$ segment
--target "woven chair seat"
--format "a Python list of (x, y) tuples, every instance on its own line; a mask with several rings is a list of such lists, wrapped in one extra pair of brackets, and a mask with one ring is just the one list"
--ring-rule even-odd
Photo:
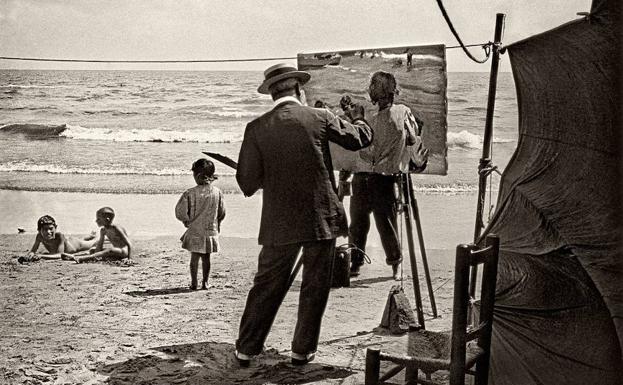
[[(384, 345), (384, 355), (388, 361), (392, 361), (406, 366), (411, 365), (415, 366), (424, 372), (430, 374), (440, 370), (449, 370), (450, 366), (450, 358), (451, 332), (436, 332), (424, 330), (410, 331), (408, 337), (408, 343), (406, 355), (405, 354), (404, 344), (394, 343)], [(477, 359), (484, 351), (474, 342), (467, 343), (466, 356), (466, 367), (471, 368)]]

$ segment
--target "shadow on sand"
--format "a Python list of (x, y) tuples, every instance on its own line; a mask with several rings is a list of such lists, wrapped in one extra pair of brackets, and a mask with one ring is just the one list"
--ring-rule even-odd
[(351, 279), (350, 283), (350, 287), (366, 288), (369, 287), (368, 285), (381, 282), (390, 281), (394, 281), (393, 277), (391, 276), (386, 276), (388, 277), (383, 277), (369, 278), (358, 280), (353, 280)]
[(300, 384), (331, 379), (343, 379), (355, 373), (351, 370), (313, 362), (303, 366), (294, 366), (290, 364), (290, 357), (279, 353), (271, 348), (254, 359), (249, 368), (241, 368), (234, 356), (234, 347), (231, 343), (202, 342), (198, 343), (156, 347), (153, 353), (117, 363), (97, 367), (98, 372), (109, 377), (107, 383), (115, 385), (144, 384), (261, 384), (269, 383), (280, 384)]
[[(350, 286), (352, 288), (368, 288), (370, 284), (388, 281), (395, 281), (391, 275), (387, 277), (368, 278), (359, 280), (353, 280), (351, 277)], [(296, 291), (300, 290), (301, 286), (301, 280), (295, 280), (288, 291)], [(332, 288), (335, 289), (337, 288)]]
[(187, 287), (173, 287), (175, 288), (153, 289), (140, 290), (134, 291), (124, 292), (124, 294), (129, 295), (135, 297), (146, 297), (162, 295), (181, 294), (199, 291), (198, 290), (194, 290)]

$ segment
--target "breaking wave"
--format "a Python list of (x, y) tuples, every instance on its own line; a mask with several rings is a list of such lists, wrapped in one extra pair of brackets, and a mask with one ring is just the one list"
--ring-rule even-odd
[(61, 134), (61, 136), (72, 139), (89, 140), (97, 140), (127, 142), (167, 142), (171, 143), (182, 142), (221, 143), (228, 143), (242, 140), (242, 132), (238, 133), (227, 132), (223, 130), (215, 129), (205, 130), (182, 131), (159, 129), (137, 129), (124, 131), (120, 131), (104, 128), (86, 128), (79, 126), (67, 125), (68, 129)]
[[(10, 124), (0, 127), (0, 133), (12, 135), (20, 135), (32, 139), (44, 139), (63, 138), (77, 140), (93, 140), (119, 142), (145, 142), (168, 143), (233, 143), (242, 141), (243, 133), (242, 129), (235, 132), (214, 128), (203, 130), (190, 130), (186, 131), (166, 129), (147, 129), (117, 130), (109, 128), (88, 128), (77, 125)], [(447, 138), (448, 149), (479, 149), (483, 143), (480, 135), (471, 133), (465, 129), (457, 133), (448, 131)], [(514, 139), (505, 139), (494, 137), (493, 143), (505, 143), (514, 142)], [(238, 111), (231, 111), (234, 115)]]
[(465, 130), (464, 130), (457, 133), (449, 132), (448, 131), (447, 142), (449, 148), (457, 148), (474, 149), (479, 148), (482, 141), (481, 137), (477, 134), (473, 134)]
[[(94, 175), (138, 175), (161, 176), (168, 176), (191, 175), (191, 171), (184, 169), (177, 169), (167, 168), (149, 171), (127, 168), (101, 169), (93, 168), (67, 167), (60, 165), (47, 165), (33, 164), (21, 162), (10, 162), (6, 163), (0, 163), (0, 172), (35, 172), (53, 174), (71, 174)], [(228, 175), (228, 173), (219, 171), (218, 175)]]
[(478, 191), (478, 187), (477, 184), (463, 183), (448, 183), (422, 184), (419, 182), (414, 184), (414, 191), (416, 192), (430, 194), (440, 194), (449, 195), (463, 193), (469, 193)]
[[(415, 54), (411, 57), (415, 60), (425, 60), (436, 61), (440, 62), (444, 59), (438, 56), (423, 54)], [(389, 53), (385, 53), (384, 51), (380, 51), (380, 56), (384, 59), (402, 59), (407, 57), (406, 53), (397, 54)]]
[[(452, 132), (448, 132), (447, 137), (447, 142), (448, 148), (472, 149), (476, 149), (481, 148), (482, 142), (482, 138), (480, 135), (471, 133), (467, 130), (463, 130), (457, 133)], [(511, 143), (516, 141), (512, 139), (506, 139), (495, 137), (493, 139), (493, 143)]]
[(116, 130), (108, 128), (87, 128), (77, 125), (66, 124), (58, 125), (24, 124), (11, 124), (0, 127), (0, 133), (11, 135), (20, 135), (32, 139), (46, 139), (61, 138), (81, 140), (94, 140), (124, 142), (165, 142), (174, 143), (187, 142), (210, 143), (227, 143), (241, 141), (243, 132), (230, 132), (220, 129), (182, 131), (161, 129), (150, 129)]
[[(23, 183), (19, 185), (0, 183), (0, 188), (16, 188), (22, 190), (49, 191), (76, 191), (122, 193), (161, 193), (178, 192), (183, 190), (177, 179), (170, 179), (177, 177), (189, 177), (192, 173), (186, 169), (173, 169), (143, 170), (118, 168), (114, 169), (106, 169), (71, 167), (60, 165), (42, 165), (19, 162), (0, 163), (0, 173), (24, 173), (32, 176), (23, 178)], [(420, 194), (451, 195), (475, 193), (478, 189), (477, 183), (459, 182), (445, 182), (427, 183), (421, 180), (414, 184), (414, 191)], [(218, 174), (219, 178), (216, 183), (230, 193), (240, 193), (235, 180), (235, 172), (220, 166)], [(41, 174), (52, 176), (57, 175), (63, 176), (62, 182), (57, 185), (39, 182), (47, 178)], [(106, 181), (111, 181), (110, 185), (101, 185)], [(84, 183), (85, 179), (94, 183)], [(80, 179), (71, 179), (71, 175)], [(35, 184), (31, 181), (40, 181)], [(496, 190), (497, 186), (492, 189)]]

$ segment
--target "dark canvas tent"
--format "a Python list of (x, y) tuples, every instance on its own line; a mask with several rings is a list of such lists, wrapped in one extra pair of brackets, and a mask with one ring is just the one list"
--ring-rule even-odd
[(619, 62), (614, 14), (605, 1), (594, 1), (590, 17), (568, 23), (555, 29), (508, 46), (517, 92), (519, 108), (519, 145), (503, 175), (496, 213), (486, 231), (498, 234), (503, 242), (499, 268), (490, 376), (493, 384), (621, 384), (623, 333), (623, 278), (620, 217), (619, 168), (619, 127), (615, 119), (620, 101), (616, 80)]

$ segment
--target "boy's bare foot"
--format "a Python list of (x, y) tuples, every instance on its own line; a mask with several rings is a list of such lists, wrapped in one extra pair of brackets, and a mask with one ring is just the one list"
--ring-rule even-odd
[(63, 260), (70, 261), (74, 261), (76, 260), (74, 256), (70, 254), (66, 253), (61, 253), (61, 259)]
[(397, 263), (396, 265), (392, 265), (392, 276), (394, 280), (399, 281), (400, 281), (399, 270), (399, 266)]

